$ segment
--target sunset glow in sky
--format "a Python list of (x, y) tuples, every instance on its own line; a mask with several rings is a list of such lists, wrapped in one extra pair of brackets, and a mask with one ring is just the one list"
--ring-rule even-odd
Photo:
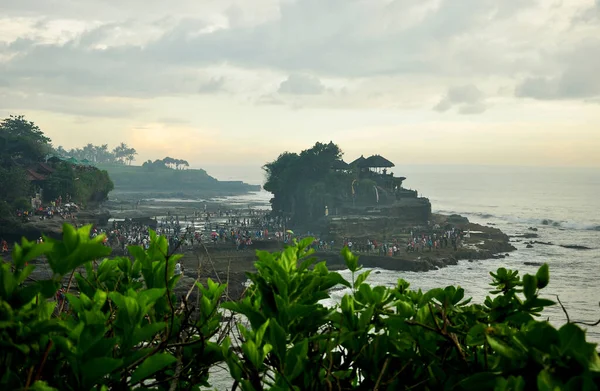
[(346, 161), (378, 152), (399, 165), (422, 163), (600, 167), (600, 0), (181, 0), (174, 2), (159, 0), (21, 0), (0, 2), (0, 117), (21, 113), (38, 124), (54, 143), (68, 149), (90, 143), (114, 146), (123, 141), (138, 149), (137, 162), (169, 156), (184, 159), (222, 179), (260, 175), (260, 166), (286, 150), (298, 152), (318, 142), (335, 141), (344, 151)]

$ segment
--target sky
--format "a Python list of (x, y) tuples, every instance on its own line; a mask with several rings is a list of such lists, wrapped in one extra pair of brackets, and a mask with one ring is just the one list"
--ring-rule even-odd
[(40, 126), (56, 146), (80, 147), (88, 143), (116, 145), (122, 141), (138, 150), (137, 163), (167, 156), (183, 159), (221, 179), (261, 179), (261, 166), (285, 151), (300, 152), (318, 141), (338, 143), (347, 161), (377, 153), (394, 162), (400, 173), (402, 165), (431, 164), (600, 167), (600, 0), (176, 0), (0, 0), (0, 118), (20, 113)]

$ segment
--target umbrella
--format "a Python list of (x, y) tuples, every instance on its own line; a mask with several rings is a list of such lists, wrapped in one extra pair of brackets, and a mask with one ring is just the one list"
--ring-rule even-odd
[(290, 234), (294, 234), (294, 232), (293, 231), (288, 229), (286, 232), (286, 233)]
[(216, 232), (211, 232), (211, 235), (214, 237), (220, 235)]

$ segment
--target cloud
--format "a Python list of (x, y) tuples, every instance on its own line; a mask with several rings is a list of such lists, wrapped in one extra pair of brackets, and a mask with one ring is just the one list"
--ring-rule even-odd
[(266, 94), (268, 95), (263, 95), (259, 97), (256, 101), (257, 104), (274, 105), (284, 105), (285, 103), (286, 102), (275, 94)]
[(573, 23), (576, 24), (580, 23), (585, 24), (592, 24), (600, 22), (600, 0), (597, 0), (587, 8), (576, 14), (573, 19)]
[(189, 120), (180, 118), (170, 117), (163, 117), (156, 120), (157, 123), (163, 125), (187, 125), (191, 122)]
[[(451, 0), (398, 1), (376, 0), (371, 1), (321, 0), (286, 1), (263, 0), (246, 3), (224, 1), (220, 9), (183, 0), (175, 10), (157, 0), (128, 2), (119, 13), (114, 13), (117, 1), (109, 0), (97, 8), (91, 0), (81, 0), (71, 9), (57, 2), (55, 10), (39, 0), (24, 0), (16, 4), (0, 6), (9, 14), (32, 13), (70, 17), (78, 21), (58, 40), (48, 42), (40, 38), (45, 34), (59, 36), (62, 30), (48, 22), (35, 22), (27, 39), (39, 40), (33, 44), (29, 41), (15, 44), (18, 54), (0, 66), (0, 71), (26, 88), (59, 94), (132, 96), (136, 97), (198, 93), (193, 87), (200, 85), (201, 92), (223, 86), (216, 81), (204, 86), (205, 75), (198, 74), (197, 69), (225, 64), (245, 69), (272, 69), (291, 76), (289, 91), (305, 91), (294, 83), (306, 73), (316, 77), (366, 78), (381, 75), (409, 76), (414, 74), (444, 76), (470, 64), (469, 58), (478, 55), (472, 44), (473, 37), (484, 36), (488, 25), (501, 27), (510, 22), (510, 16), (533, 4), (531, 0), (463, 0), (458, 4)], [(473, 75), (507, 71), (503, 60), (498, 57), (469, 72)], [(490, 51), (498, 56), (507, 49), (502, 45)], [(307, 91), (320, 89), (314, 80), (304, 80), (311, 84)], [(204, 15), (195, 20), (189, 15)]]
[[(238, 101), (275, 105), (292, 100), (294, 96), (311, 97), (302, 105), (356, 109), (389, 108), (396, 102), (421, 109), (429, 107), (440, 86), (464, 86), (450, 89), (434, 108), (438, 111), (456, 110), (459, 114), (483, 113), (491, 96), (469, 101), (461, 87), (479, 85), (491, 92), (497, 84), (517, 85), (517, 98), (555, 99), (564, 96), (587, 100), (595, 97), (595, 79), (586, 83), (577, 79), (577, 65), (561, 57), (560, 48), (577, 46), (598, 32), (590, 22), (566, 34), (564, 24), (578, 15), (598, 10), (581, 4), (555, 6), (539, 0), (376, 0), (255, 0), (251, 2), (236, 0), (209, 2), (181, 0), (176, 8), (160, 0), (103, 1), (51, 2), (41, 0), (21, 0), (17, 2), (0, 2), (0, 14), (8, 16), (0, 21), (0, 74), (13, 88), (31, 97), (36, 93), (82, 99), (129, 98), (135, 100), (194, 96), (225, 91)], [(376, 103), (364, 91), (380, 92)], [(234, 69), (235, 75), (223, 72), (223, 68)], [(585, 68), (586, 77), (595, 77)]]
[(458, 112), (461, 114), (479, 114), (484, 112), (487, 108), (485, 102), (485, 98), (483, 94), (476, 86), (471, 84), (467, 85), (450, 87), (445, 95), (433, 109), (442, 113), (458, 106)]
[(314, 95), (324, 93), (325, 88), (319, 79), (310, 75), (296, 74), (292, 74), (285, 80), (281, 82), (279, 87), (278, 92), (283, 94), (304, 95)]
[(7, 112), (23, 112), (27, 110), (43, 111), (67, 114), (84, 117), (102, 117), (125, 118), (131, 117), (144, 111), (143, 107), (138, 101), (126, 98), (116, 98), (100, 97), (83, 100), (73, 97), (40, 93), (34, 93), (32, 94), (20, 92), (13, 89), (3, 89), (0, 82), (0, 110)]
[(561, 72), (548, 76), (529, 76), (516, 85), (515, 96), (546, 100), (570, 99), (589, 100), (600, 98), (600, 39), (593, 41), (587, 41), (573, 48), (569, 48), (555, 57), (555, 61), (561, 64)]
[(198, 93), (205, 94), (215, 93), (223, 90), (224, 85), (225, 81), (223, 77), (213, 77), (208, 81), (200, 85), (198, 89)]

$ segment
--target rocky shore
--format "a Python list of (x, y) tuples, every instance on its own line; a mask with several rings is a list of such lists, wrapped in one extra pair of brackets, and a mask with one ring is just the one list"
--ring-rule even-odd
[[(497, 228), (471, 223), (459, 216), (432, 215), (433, 222), (441, 225), (449, 223), (470, 234), (456, 251), (451, 248), (412, 253), (402, 251), (396, 256), (392, 257), (369, 253), (358, 253), (362, 266), (369, 268), (379, 268), (388, 270), (424, 272), (458, 264), (458, 260), (469, 260), (502, 258), (515, 249), (509, 241), (509, 237)], [(272, 240), (254, 241), (252, 249), (237, 252), (231, 243), (210, 244), (185, 250), (181, 262), (185, 272), (176, 292), (178, 296), (185, 295), (196, 279), (205, 282), (209, 277), (217, 281), (228, 282), (228, 295), (233, 298), (240, 297), (245, 287), (246, 273), (254, 270), (255, 250), (277, 251), (283, 249), (283, 243)], [(202, 201), (142, 202), (132, 207), (131, 202), (111, 202), (103, 208), (79, 212), (75, 223), (82, 224), (90, 223), (105, 225), (109, 215), (116, 218), (151, 217), (169, 213), (179, 215), (190, 214), (207, 204), (209, 209), (239, 207), (216, 202), (206, 202)], [(20, 236), (26, 236), (31, 239), (39, 237), (41, 232), (53, 236), (60, 236), (62, 224), (66, 221), (57, 218), (22, 224)], [(324, 260), (330, 269), (339, 270), (347, 268), (337, 248), (331, 251), (317, 252), (314, 256), (319, 260)], [(49, 277), (51, 273), (44, 260), (33, 261), (37, 267), (31, 278), (40, 279)], [(407, 233), (397, 235), (398, 243), (403, 243), (409, 238)], [(17, 240), (18, 231), (13, 231), (11, 239)], [(125, 255), (114, 251), (113, 255)]]

